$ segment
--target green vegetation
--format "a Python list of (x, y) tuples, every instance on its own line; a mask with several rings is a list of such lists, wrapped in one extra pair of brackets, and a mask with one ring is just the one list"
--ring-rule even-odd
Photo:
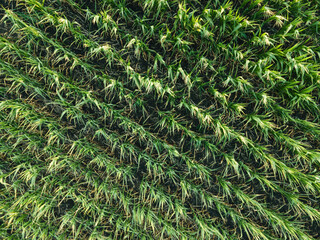
[(198, 239), (320, 239), (320, 0), (241, 0), (237, 1), (165, 0), (3, 0), (0, 14), (0, 239), (60, 239)]

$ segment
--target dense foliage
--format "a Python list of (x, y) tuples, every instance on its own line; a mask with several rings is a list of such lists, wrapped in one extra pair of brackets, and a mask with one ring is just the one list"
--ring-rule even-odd
[(319, 0), (241, 0), (237, 1), (167, 0), (18, 0), (4, 0), (0, 13), (0, 239), (253, 239), (320, 239), (320, 4)]

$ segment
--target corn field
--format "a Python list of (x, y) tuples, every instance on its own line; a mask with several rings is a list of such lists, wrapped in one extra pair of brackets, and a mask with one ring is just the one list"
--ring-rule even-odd
[(320, 0), (208, 0), (2, 0), (0, 11), (0, 239), (11, 240), (27, 239), (33, 240), (176, 239), (249, 239), (259, 240), (276, 239), (320, 239)]

